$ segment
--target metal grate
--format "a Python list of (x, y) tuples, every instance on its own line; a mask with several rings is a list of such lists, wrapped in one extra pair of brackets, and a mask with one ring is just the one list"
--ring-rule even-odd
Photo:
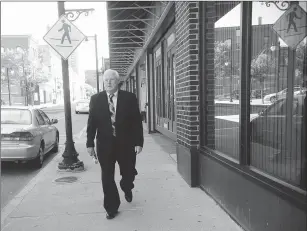
[(64, 177), (58, 178), (54, 181), (57, 183), (73, 183), (77, 181), (78, 179), (77, 177), (71, 176), (67, 176), (69, 177)]

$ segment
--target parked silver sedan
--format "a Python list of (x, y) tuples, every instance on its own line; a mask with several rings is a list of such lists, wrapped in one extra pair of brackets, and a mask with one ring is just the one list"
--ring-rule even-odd
[(89, 106), (90, 100), (88, 99), (83, 99), (79, 100), (76, 104), (75, 111), (76, 114), (83, 113), (89, 113)]
[(43, 111), (29, 107), (1, 106), (1, 161), (11, 161), (24, 162), (31, 161), (34, 167), (38, 168), (42, 167), (45, 155), (47, 153), (52, 150), (56, 152), (58, 151), (59, 143), (59, 133), (57, 129), (53, 124), (58, 123), (57, 119), (50, 120), (46, 114)]

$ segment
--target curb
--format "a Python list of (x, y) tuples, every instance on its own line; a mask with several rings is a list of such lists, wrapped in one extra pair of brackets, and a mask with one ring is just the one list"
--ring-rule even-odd
[(53, 167), (52, 163), (63, 157), (61, 155), (57, 155), (63, 151), (64, 147), (62, 146), (59, 150), (58, 154), (33, 178), (30, 181), (11, 201), (1, 210), (1, 227), (4, 227), (4, 224), (9, 215), (15, 210), (27, 195), (27, 194), (31, 192), (32, 190), (40, 180), (44, 177), (46, 173), (50, 171)]

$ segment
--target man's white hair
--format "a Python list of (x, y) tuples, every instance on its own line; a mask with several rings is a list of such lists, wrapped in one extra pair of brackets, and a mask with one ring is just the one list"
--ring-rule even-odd
[(117, 80), (121, 80), (120, 79), (119, 73), (115, 70), (111, 69), (108, 69), (104, 72), (103, 79), (107, 76), (112, 76), (116, 77)]

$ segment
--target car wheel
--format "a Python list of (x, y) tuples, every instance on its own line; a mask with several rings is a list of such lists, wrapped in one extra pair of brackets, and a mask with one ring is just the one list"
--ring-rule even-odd
[(54, 146), (52, 150), (54, 152), (58, 152), (59, 150), (59, 136), (57, 133), (56, 138), (56, 140)]
[(79, 112), (77, 111), (74, 112), (77, 114), (79, 114)]
[(276, 96), (272, 96), (270, 99), (270, 102), (273, 103), (276, 101)]
[(42, 167), (43, 166), (44, 158), (44, 152), (43, 145), (42, 143), (39, 149), (39, 152), (37, 156), (33, 161), (33, 167), (36, 169), (38, 169)]

